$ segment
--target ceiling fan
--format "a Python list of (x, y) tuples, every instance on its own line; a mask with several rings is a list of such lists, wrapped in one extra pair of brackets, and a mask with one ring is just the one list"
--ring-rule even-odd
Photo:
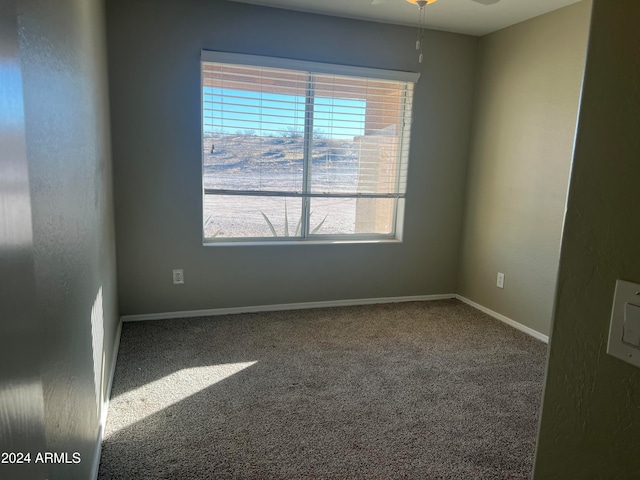
[[(470, 0), (484, 5), (491, 5), (499, 2), (501, 0)], [(389, 0), (371, 0), (371, 4), (374, 5), (379, 5), (387, 2)], [(420, 2), (416, 0), (406, 0), (410, 3), (420, 5)], [(428, 0), (423, 4), (427, 4), (432, 3), (437, 0)]]
[[(406, 1), (419, 7), (419, 23), (418, 38), (416, 42), (416, 48), (419, 52), (419, 63), (422, 63), (423, 59), (424, 20), (425, 16), (425, 6), (436, 2), (436, 0), (406, 0)], [(495, 4), (501, 0), (470, 0), (485, 5)], [(371, 0), (371, 5), (379, 5), (384, 3), (388, 0)]]

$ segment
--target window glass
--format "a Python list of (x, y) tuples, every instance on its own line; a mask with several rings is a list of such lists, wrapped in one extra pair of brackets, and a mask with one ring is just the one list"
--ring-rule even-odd
[(296, 240), (346, 238), (397, 238), (397, 200), (405, 196), (413, 82), (330, 74), (281, 68), (202, 61), (203, 173), (203, 229), (205, 242), (253, 240)]

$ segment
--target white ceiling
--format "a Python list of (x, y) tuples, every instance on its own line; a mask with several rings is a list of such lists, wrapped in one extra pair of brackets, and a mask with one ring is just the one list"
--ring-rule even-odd
[[(425, 24), (428, 28), (480, 36), (577, 2), (580, 0), (440, 0), (425, 7), (426, 16)], [(230, 0), (241, 2), (307, 12), (404, 25), (416, 26), (418, 22), (418, 7), (409, 3), (405, 0)]]

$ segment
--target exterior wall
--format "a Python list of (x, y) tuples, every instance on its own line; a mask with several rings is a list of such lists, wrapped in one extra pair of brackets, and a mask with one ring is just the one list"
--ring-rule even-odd
[[(442, 32), (426, 32), (425, 43), (431, 46), (422, 65), (418, 63), (415, 48), (415, 29), (215, 0), (111, 0), (106, 4), (116, 195), (119, 289), (122, 313), (130, 315), (230, 307), (350, 299), (454, 293), (470, 127), (477, 38)], [(200, 67), (200, 49), (264, 55), (359, 66), (422, 72), (415, 94), (415, 109), (403, 243), (372, 244), (232, 246), (202, 246)], [(185, 284), (173, 287), (171, 273), (174, 268), (184, 268)]]

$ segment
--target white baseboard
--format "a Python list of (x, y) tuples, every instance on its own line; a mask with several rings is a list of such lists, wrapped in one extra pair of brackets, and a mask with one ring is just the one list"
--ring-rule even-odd
[(457, 294), (438, 294), (436, 295), (429, 295), (394, 297), (371, 298), (313, 302), (237, 307), (169, 312), (147, 314), (127, 315), (121, 317), (122, 322), (142, 321), (227, 315), (232, 314), (309, 309), (346, 306), (366, 305), (420, 301), (429, 301), (455, 298), (541, 341), (548, 343), (548, 336), (528, 327)]
[(122, 323), (121, 319), (118, 323), (116, 334), (110, 371), (109, 372), (107, 384), (106, 397), (103, 401), (98, 436), (92, 465), (91, 478), (97, 480), (101, 455), (101, 450), (108, 413), (109, 404), (115, 371), (119, 348), (122, 328)]
[(456, 294), (440, 294), (438, 295), (430, 295), (374, 298), (311, 302), (268, 305), (211, 309), (169, 312), (163, 313), (131, 315), (127, 315), (120, 317), (123, 322), (155, 320), (198, 317), (226, 315), (231, 314), (294, 310), (347, 306), (365, 305), (419, 301), (430, 301), (456, 298)]
[(531, 328), (521, 324), (505, 316), (474, 302), (460, 295), (455, 295), (455, 298), (493, 317), (502, 322), (527, 334), (545, 343), (549, 343), (549, 337)]

